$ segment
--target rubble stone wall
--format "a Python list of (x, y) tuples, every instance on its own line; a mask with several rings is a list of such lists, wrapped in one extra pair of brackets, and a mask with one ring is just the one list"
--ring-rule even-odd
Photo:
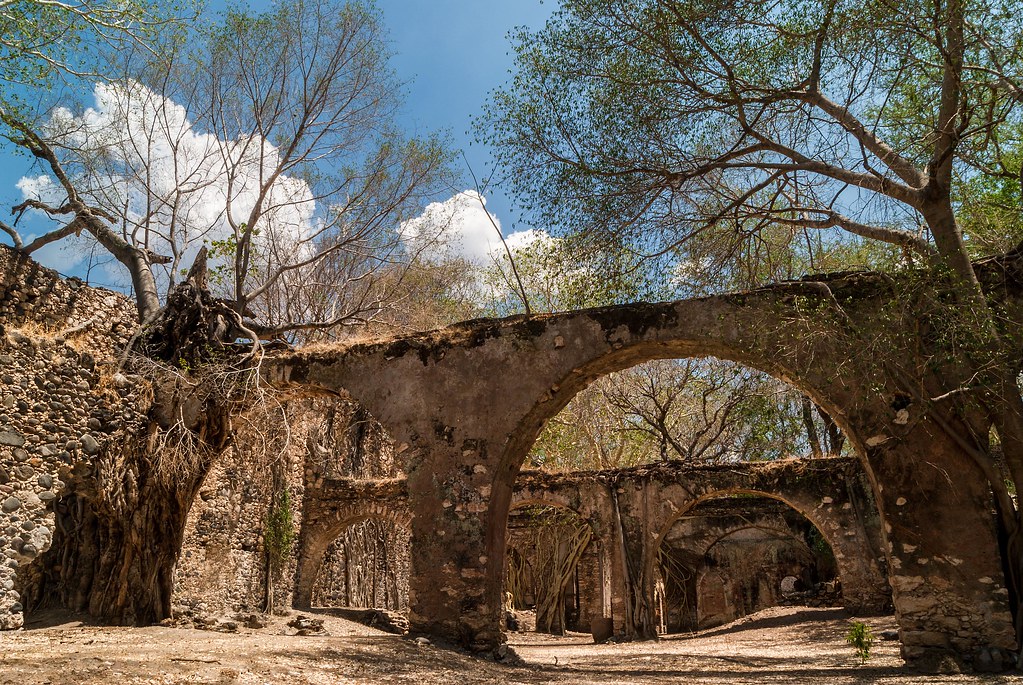
[(135, 310), (131, 302), (120, 294), (88, 287), (74, 279), (64, 280), (54, 271), (45, 268), (0, 245), (0, 554), (0, 629), (15, 629), (23, 626), (26, 604), (37, 603), (39, 567), (33, 563), (52, 543), (55, 508), (71, 474), (89, 472), (91, 459), (125, 431), (139, 424), (146, 404), (146, 387), (114, 379), (116, 356), (134, 330)]
[[(302, 536), (304, 501), (307, 488), (323, 477), (370, 478), (401, 475), (400, 461), (384, 431), (351, 398), (342, 397), (295, 400), (280, 409), (287, 417), (287, 431), (256, 418), (240, 417), (233, 449), (220, 458), (207, 477), (189, 513), (181, 555), (175, 574), (174, 603), (182, 610), (212, 614), (264, 610), (267, 606), (267, 561), (264, 542), (265, 523), (275, 487), (287, 489), (292, 513), (294, 540), (290, 558), (278, 577), (272, 578), (273, 606), (278, 611), (292, 607), (299, 541)], [(332, 547), (326, 553), (324, 574), (336, 574), (344, 565), (343, 553)], [(407, 569), (396, 594), (405, 596), (396, 605), (380, 608), (403, 608), (407, 602)], [(268, 446), (268, 437), (281, 442)]]

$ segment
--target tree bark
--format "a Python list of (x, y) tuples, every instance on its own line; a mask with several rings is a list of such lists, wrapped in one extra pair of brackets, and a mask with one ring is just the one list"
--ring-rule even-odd
[[(231, 439), (230, 415), (239, 397), (214, 366), (209, 379), (200, 375), (182, 378), (179, 370), (163, 371), (155, 364), (142, 370), (152, 384), (155, 398), (146, 419), (112, 439), (97, 457), (76, 464), (68, 478), (69, 491), (56, 504), (56, 526), (53, 542), (43, 562), (48, 574), (42, 581), (48, 593), (71, 611), (83, 611), (105, 623), (136, 625), (150, 624), (170, 616), (174, 566), (178, 560), (188, 511), (212, 464)], [(143, 346), (153, 357), (176, 365), (184, 358), (197, 365), (222, 341), (211, 337), (219, 306), (194, 278), (180, 285), (170, 297), (161, 319), (153, 325)]]
[(816, 426), (813, 419), (812, 406), (812, 402), (808, 396), (803, 395), (801, 405), (803, 422), (807, 432), (807, 437), (811, 450), (813, 458), (821, 459), (824, 455)]
[(205, 475), (204, 470), (185, 481), (179, 480), (169, 487), (151, 474), (125, 472), (122, 492), (131, 491), (132, 499), (118, 506), (99, 493), (80, 490), (63, 497), (57, 507), (53, 544), (44, 565), (47, 570), (44, 583), (67, 609), (88, 614), (105, 623), (128, 625), (152, 624), (170, 616), (174, 567), (179, 557), (187, 513)]

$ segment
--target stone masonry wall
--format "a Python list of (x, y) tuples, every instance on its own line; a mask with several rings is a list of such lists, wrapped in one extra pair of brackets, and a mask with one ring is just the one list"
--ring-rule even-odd
[[(276, 486), (287, 489), (296, 536), (300, 520), (304, 489), (302, 480), (310, 437), (319, 430), (319, 401), (294, 402), (285, 409), (290, 430), (282, 431), (283, 425), (256, 424), (256, 417), (241, 417), (235, 422), (239, 430), (232, 448), (220, 457), (207, 476), (188, 515), (181, 553), (176, 569), (173, 602), (180, 610), (185, 608), (200, 613), (225, 613), (241, 611), (263, 611), (267, 605), (267, 559), (264, 542), (265, 524)], [(274, 610), (290, 609), (294, 570), (293, 558), (272, 582)]]
[(146, 403), (144, 385), (123, 377), (113, 378), (115, 351), (124, 346), (134, 327), (135, 313), (132, 303), (120, 294), (84, 286), (77, 280), (62, 280), (56, 272), (46, 269), (0, 245), (0, 555), (0, 629), (18, 629), (24, 622), (25, 608), (39, 601), (39, 567), (32, 563), (51, 545), (55, 510), (69, 478), (90, 473), (90, 460), (119, 436), (139, 426)]
[[(233, 449), (221, 457), (209, 473), (189, 513), (182, 551), (175, 573), (174, 605), (203, 613), (222, 613), (261, 610), (266, 606), (266, 557), (263, 534), (273, 489), (272, 467), (277, 469), (281, 484), (289, 492), (295, 537), (290, 560), (273, 583), (274, 606), (278, 611), (291, 607), (295, 581), (295, 554), (302, 520), (303, 500), (308, 485), (325, 474), (347, 477), (370, 478), (401, 474), (392, 446), (377, 422), (368, 417), (363, 409), (347, 397), (294, 400), (281, 409), (287, 416), (288, 430), (255, 417), (242, 417), (235, 422), (239, 429)], [(325, 575), (337, 573), (344, 563), (343, 555), (334, 547), (327, 554)], [(407, 594), (407, 588), (398, 588), (398, 595)]]
[[(40, 557), (50, 546), (54, 530), (54, 513), (71, 479), (93, 477), (97, 456), (145, 427), (148, 387), (139, 377), (117, 373), (120, 353), (136, 329), (135, 304), (124, 295), (87, 286), (75, 278), (67, 279), (0, 244), (0, 555), (0, 630), (21, 628), (27, 612), (45, 600)], [(394, 471), (394, 451), (378, 434), (380, 425), (369, 421), (353, 402), (341, 398), (292, 401), (286, 408), (290, 430), (276, 430), (258, 418), (238, 418), (235, 447), (222, 456), (210, 471), (189, 514), (181, 558), (176, 569), (174, 602), (177, 606), (218, 611), (263, 609), (266, 601), (266, 569), (263, 530), (272, 489), (267, 467), (274, 461), (289, 493), (296, 530), (300, 522), (307, 461), (338, 475), (370, 477)], [(290, 608), (294, 574), (293, 559), (274, 582), (274, 607)]]

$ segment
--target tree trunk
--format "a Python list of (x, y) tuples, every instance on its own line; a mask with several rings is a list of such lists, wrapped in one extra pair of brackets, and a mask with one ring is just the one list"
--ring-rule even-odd
[[(144, 625), (170, 617), (174, 568), (180, 553), (188, 511), (214, 460), (230, 442), (230, 413), (241, 395), (228, 380), (240, 376), (214, 332), (223, 330), (217, 318), (222, 308), (202, 286), (204, 273), (183, 283), (170, 296), (161, 320), (153, 324), (143, 346), (154, 358), (177, 366), (185, 360), (202, 373), (182, 377), (179, 370), (164, 370), (157, 364), (143, 366), (138, 383), (151, 382), (155, 399), (149, 409), (148, 418), (116, 435), (100, 454), (88, 462), (76, 463), (67, 478), (69, 490), (56, 504), (54, 541), (43, 563), (46, 573), (42, 581), (47, 594), (72, 611), (85, 611), (100, 621), (117, 624)], [(222, 358), (215, 362), (209, 358), (216, 353)]]
[(803, 395), (801, 405), (803, 422), (806, 429), (808, 442), (812, 453), (812, 457), (816, 459), (822, 458), (824, 455), (816, 426), (814, 422), (812, 410), (812, 402), (808, 396)]
[(89, 475), (71, 480), (72, 491), (60, 499), (56, 509), (53, 543), (44, 562), (44, 591), (71, 611), (84, 612), (105, 623), (142, 626), (170, 617), (174, 568), (179, 556), (188, 511), (207, 471), (208, 464), (186, 478), (182, 477), (169, 484), (150, 469), (146, 469), (147, 458), (127, 459), (116, 489), (112, 493), (80, 486), (100, 480)]

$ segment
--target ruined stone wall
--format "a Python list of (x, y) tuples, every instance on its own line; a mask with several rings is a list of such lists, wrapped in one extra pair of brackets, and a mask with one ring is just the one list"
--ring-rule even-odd
[[(828, 591), (837, 575), (834, 553), (810, 522), (783, 503), (770, 499), (744, 497), (712, 500), (692, 510), (691, 515), (677, 520), (664, 537), (659, 551), (657, 599), (659, 632), (682, 632), (716, 626), (769, 607), (789, 602), (819, 606), (841, 605), (840, 596)], [(787, 577), (795, 579), (795, 587), (782, 591), (783, 580)]]
[(200, 613), (215, 613), (246, 610), (262, 610), (266, 602), (266, 567), (262, 536), (264, 522), (270, 501), (271, 489), (266, 478), (254, 479), (255, 473), (238, 450), (232, 449), (223, 455), (207, 476), (188, 515), (182, 550), (175, 572), (175, 586), (173, 598), (176, 614), (188, 610)]
[[(312, 438), (321, 430), (322, 402), (303, 400), (280, 406), (277, 412), (243, 415), (235, 421), (238, 431), (232, 448), (219, 458), (204, 481), (188, 515), (181, 556), (175, 571), (174, 603), (178, 610), (212, 614), (241, 611), (263, 611), (268, 607), (267, 584), (268, 562), (264, 537), (268, 512), (276, 492), (287, 491), (295, 534), (300, 523), (304, 489), (303, 476)], [(277, 610), (290, 608), (294, 562), (292, 558), (277, 577), (272, 578), (273, 607)]]
[[(284, 487), (289, 493), (295, 537), (290, 558), (279, 577), (273, 578), (274, 607), (278, 610), (292, 607), (295, 582), (297, 548), (301, 530), (305, 492), (326, 477), (376, 478), (402, 474), (392, 443), (366, 412), (348, 397), (293, 400), (280, 406), (288, 419), (275, 425), (274, 415), (243, 416), (235, 422), (239, 430), (233, 449), (221, 457), (208, 475), (189, 514), (181, 557), (176, 568), (174, 602), (180, 608), (210, 614), (264, 609), (266, 605), (267, 560), (264, 542), (265, 521), (275, 488)], [(377, 588), (382, 597), (386, 583), (393, 600), (381, 608), (404, 608), (407, 603), (407, 531), (402, 543), (389, 544), (390, 555)], [(343, 545), (331, 545), (323, 558), (321, 601), (336, 593), (336, 582), (326, 580), (343, 572), (346, 565), (375, 563), (371, 554), (357, 559), (346, 559)]]
[[(0, 554), (0, 630), (21, 627), (28, 612), (47, 600), (40, 557), (51, 545), (55, 524), (54, 510), (63, 506), (61, 498), (75, 478), (93, 482), (101, 478), (100, 456), (123, 441), (134, 441), (144, 430), (149, 402), (148, 383), (119, 369), (121, 351), (137, 328), (135, 304), (124, 295), (88, 286), (74, 278), (67, 279), (10, 249), (0, 245)], [(346, 477), (369, 477), (396, 473), (394, 450), (377, 423), (370, 421), (353, 401), (339, 398), (287, 402), (290, 430), (268, 424), (264, 417), (239, 417), (235, 445), (216, 461), (189, 513), (181, 558), (175, 571), (175, 605), (213, 612), (262, 609), (266, 602), (266, 562), (262, 534), (273, 487), (269, 466), (272, 461), (290, 497), (297, 538), (307, 467)], [(294, 558), (273, 584), (275, 607), (290, 607), (294, 578)]]
[(38, 557), (50, 547), (54, 530), (54, 511), (71, 478), (91, 475), (93, 458), (112, 443), (139, 428), (147, 404), (145, 384), (113, 373), (117, 351), (124, 346), (133, 329), (136, 314), (132, 303), (122, 295), (85, 286), (73, 279), (67, 280), (0, 245), (0, 553), (0, 630), (21, 627), (26, 613), (42, 599)]

